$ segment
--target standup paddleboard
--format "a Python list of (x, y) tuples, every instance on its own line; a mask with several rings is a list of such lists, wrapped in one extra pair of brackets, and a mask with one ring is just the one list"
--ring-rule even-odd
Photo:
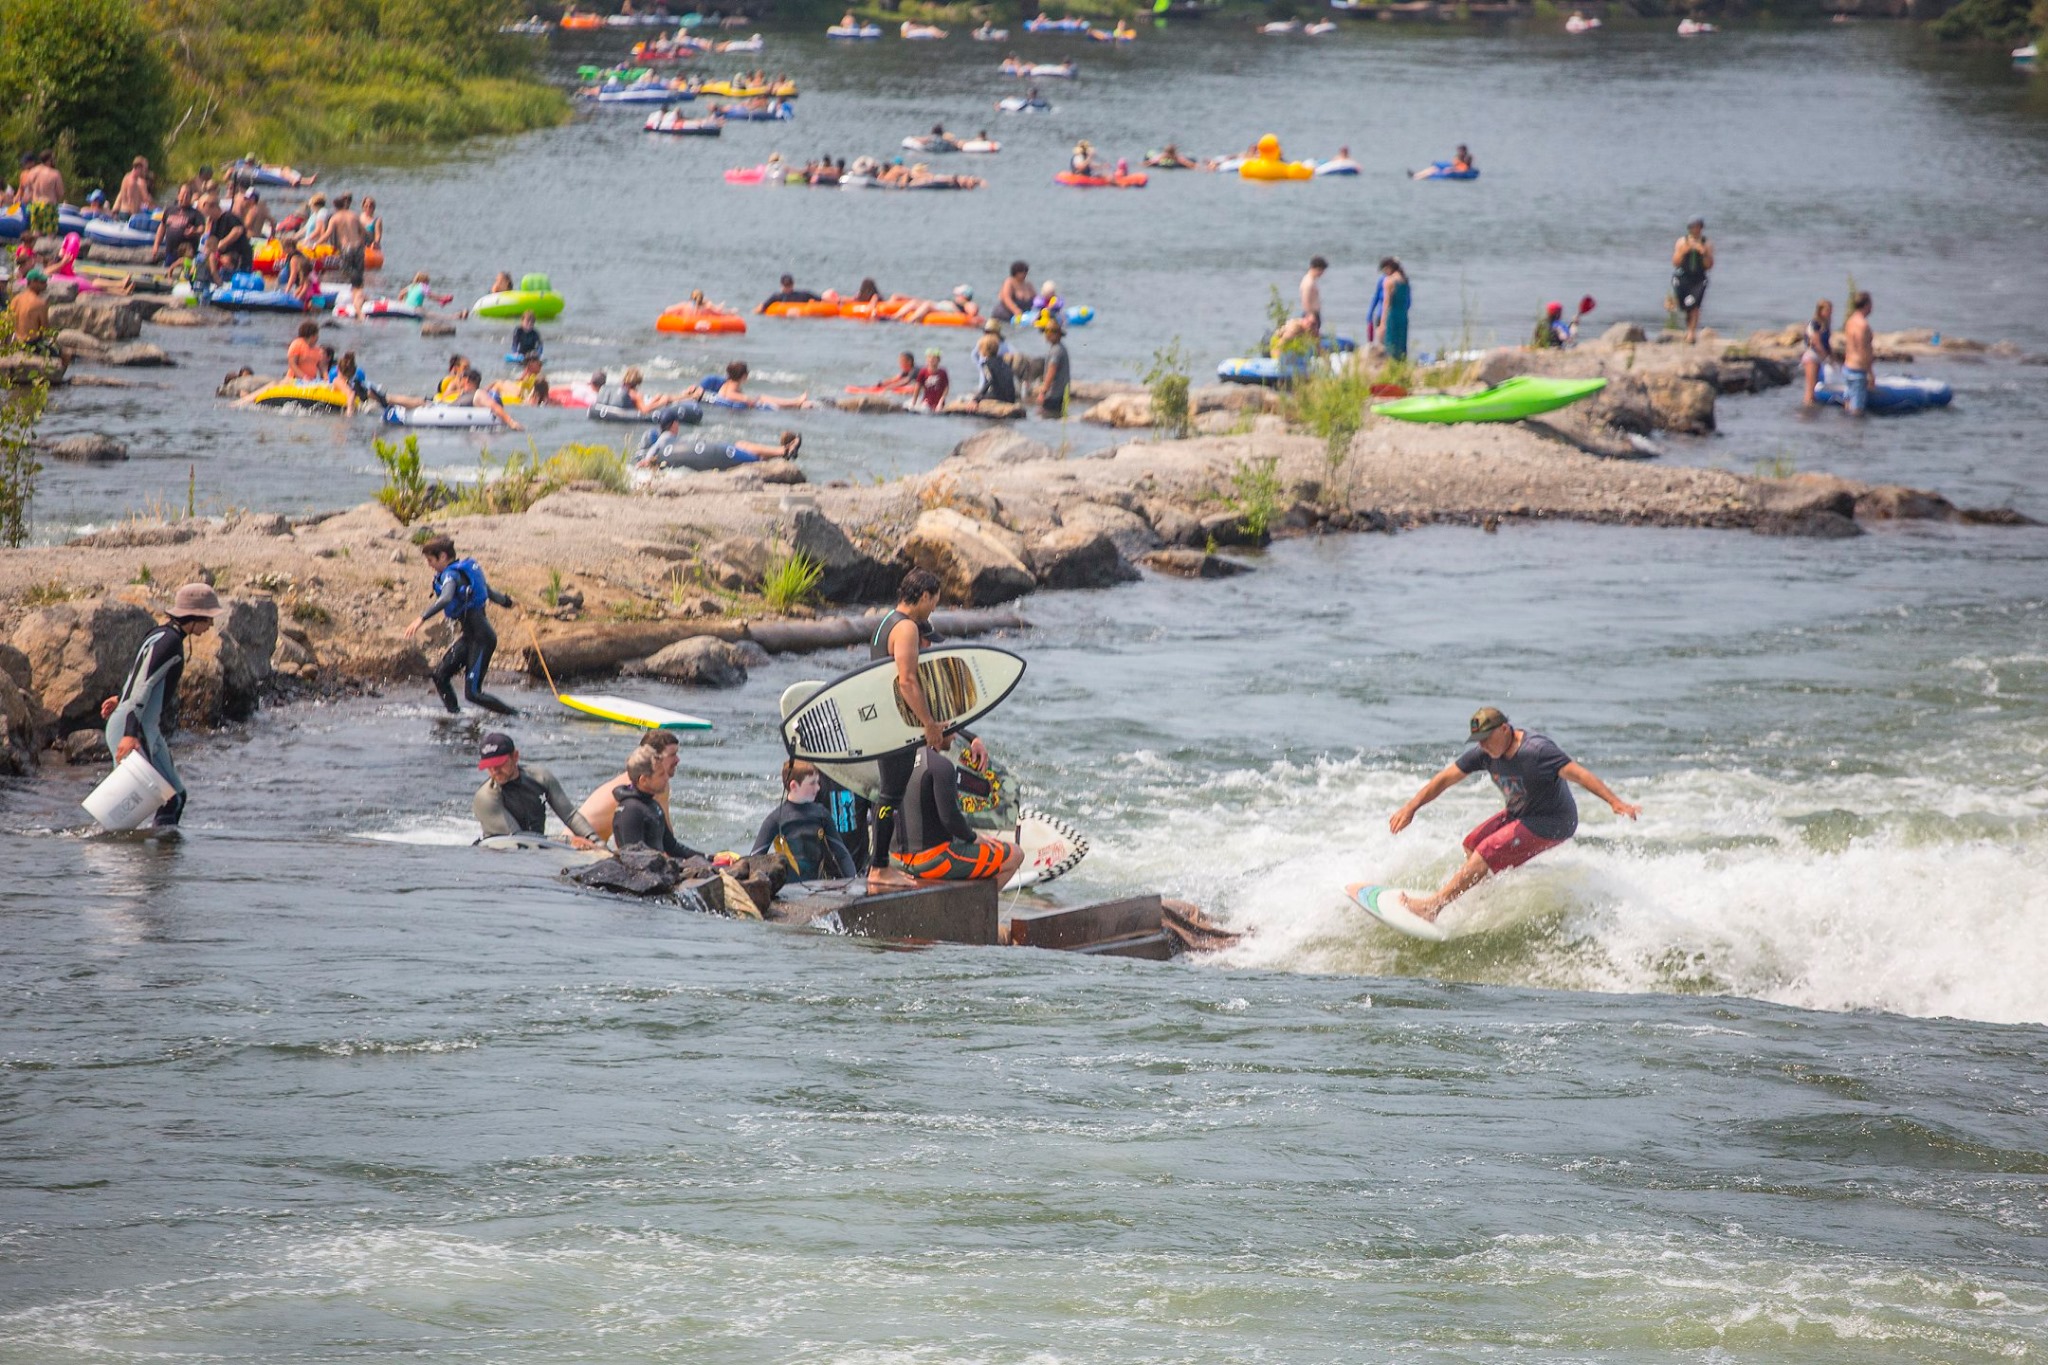
[[(895, 661), (884, 657), (827, 684), (785, 716), (782, 731), (790, 756), (820, 764), (872, 761), (916, 748), (922, 741), (922, 729), (896, 692)], [(999, 706), (1022, 678), (1026, 661), (1011, 652), (989, 646), (961, 645), (926, 650), (919, 656), (918, 671), (932, 715), (949, 733), (968, 725)]]
[(1363, 883), (1347, 885), (1346, 892), (1353, 902), (1390, 928), (1407, 937), (1434, 942), (1448, 941), (1452, 936), (1445, 926), (1422, 918), (1405, 907), (1401, 902), (1402, 889)]
[(610, 694), (557, 694), (557, 700), (566, 707), (594, 717), (642, 729), (687, 730), (711, 730), (713, 724), (707, 720), (659, 706)]

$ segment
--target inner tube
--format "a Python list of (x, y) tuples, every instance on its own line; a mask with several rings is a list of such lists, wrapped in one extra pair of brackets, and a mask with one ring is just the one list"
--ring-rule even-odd
[(1470, 181), (1479, 178), (1480, 173), (1476, 167), (1461, 171), (1453, 169), (1451, 162), (1435, 162), (1423, 179)]
[(972, 139), (963, 142), (960, 146), (959, 150), (964, 153), (979, 154), (991, 154), (1001, 152), (1001, 143), (990, 139)]
[(324, 381), (288, 380), (276, 381), (250, 395), (248, 400), (255, 405), (268, 408), (313, 411), (340, 412), (346, 409), (350, 398), (349, 392), (341, 386)]
[(841, 315), (841, 302), (829, 300), (821, 300), (812, 302), (788, 302), (768, 304), (763, 311), (766, 316), (790, 318), (835, 318)]
[(1263, 181), (1282, 181), (1305, 180), (1312, 178), (1316, 171), (1312, 162), (1290, 162), (1261, 156), (1247, 159), (1238, 167), (1238, 174), (1243, 179)]
[(1356, 176), (1362, 174), (1362, 167), (1354, 160), (1346, 158), (1337, 158), (1317, 165), (1314, 172), (1315, 176)]
[(1055, 173), (1054, 179), (1056, 183), (1073, 187), (1141, 188), (1148, 184), (1148, 176), (1143, 173), (1135, 173), (1119, 176), (1088, 176), (1069, 171)]
[(539, 321), (552, 320), (561, 314), (565, 306), (562, 296), (550, 290), (517, 289), (488, 294), (477, 300), (470, 310), (473, 316), (490, 319), (518, 321), (524, 312), (531, 310)]
[[(1905, 413), (1949, 406), (1953, 398), (1952, 386), (1940, 380), (1902, 376), (1881, 375), (1870, 384), (1866, 411), (1875, 414)], [(1846, 387), (1837, 382), (1815, 386), (1815, 400), (1823, 404), (1841, 406), (1846, 401)]]
[(744, 334), (747, 329), (744, 320), (736, 315), (682, 305), (667, 310), (657, 318), (656, 329), (665, 333), (688, 334)]
[(386, 424), (421, 428), (485, 428), (501, 425), (497, 414), (490, 409), (464, 405), (430, 403), (417, 408), (387, 407), (382, 418)]

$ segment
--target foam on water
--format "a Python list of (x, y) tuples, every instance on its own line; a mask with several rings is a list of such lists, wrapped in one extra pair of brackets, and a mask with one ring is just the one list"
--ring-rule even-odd
[(1401, 939), (1348, 905), (1341, 888), (1358, 879), (1432, 888), (1458, 864), (1462, 834), (1498, 806), (1492, 786), (1476, 778), (1425, 810), (1404, 835), (1390, 836), (1385, 821), (1425, 775), (1356, 759), (1225, 773), (1191, 791), (1158, 792), (1159, 827), (1096, 839), (1097, 874), (1174, 886), (1253, 934), (1223, 960), (1234, 965), (1425, 976), (1612, 991), (1731, 992), (1819, 1010), (1871, 1009), (2006, 1022), (2048, 1022), (2048, 942), (2032, 929), (2048, 917), (2048, 815), (2041, 792), (1987, 791), (1931, 778), (1856, 774), (1788, 786), (1747, 771), (1687, 770), (1625, 787), (1646, 813), (1631, 826), (1580, 793), (1582, 828), (1573, 843), (1472, 893), (1461, 912), (1477, 933), (1441, 946)]

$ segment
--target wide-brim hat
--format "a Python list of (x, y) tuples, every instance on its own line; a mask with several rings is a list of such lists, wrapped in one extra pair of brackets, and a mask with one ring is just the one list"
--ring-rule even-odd
[(175, 616), (217, 618), (225, 609), (213, 587), (201, 581), (180, 586), (174, 596), (171, 614)]

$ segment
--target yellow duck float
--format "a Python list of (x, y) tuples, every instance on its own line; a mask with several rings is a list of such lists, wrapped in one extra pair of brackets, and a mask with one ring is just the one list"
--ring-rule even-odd
[(1256, 155), (1247, 159), (1240, 165), (1239, 173), (1242, 178), (1263, 181), (1306, 180), (1314, 176), (1314, 162), (1288, 162), (1283, 159), (1280, 144), (1276, 136), (1267, 133), (1256, 145)]

